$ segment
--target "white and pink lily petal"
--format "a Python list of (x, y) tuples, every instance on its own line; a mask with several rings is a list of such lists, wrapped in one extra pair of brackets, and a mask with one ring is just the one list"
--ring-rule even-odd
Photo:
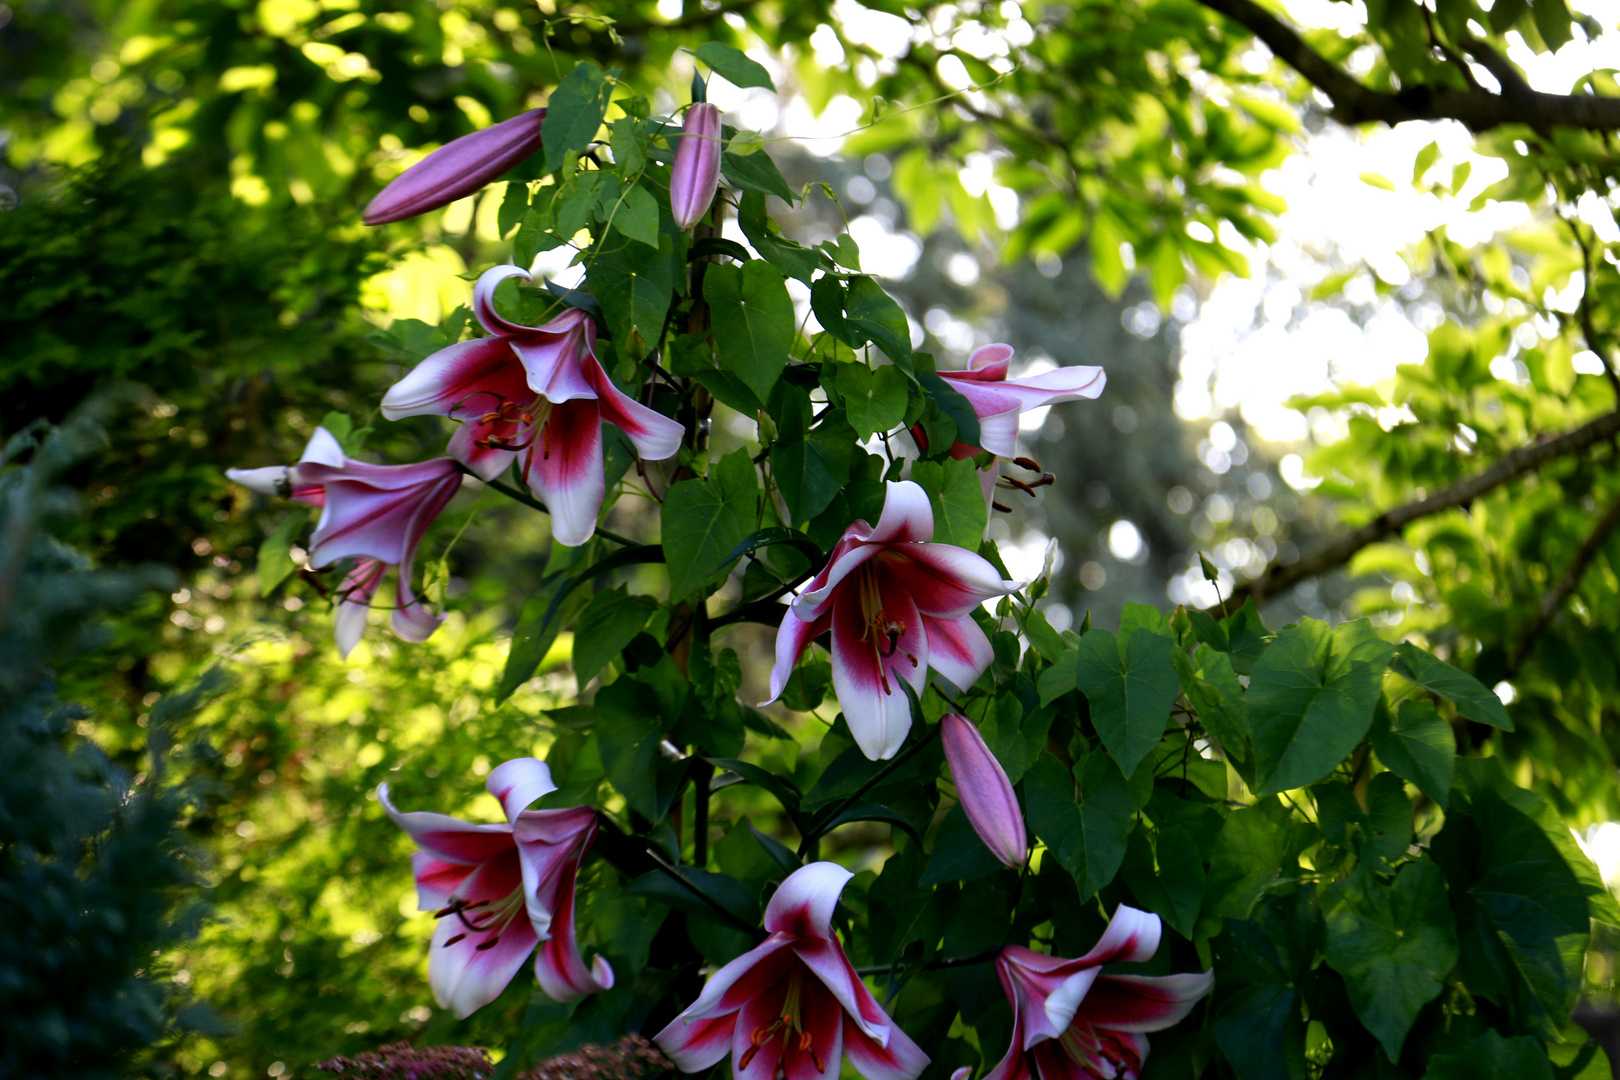
[(927, 1056), (895, 1026), (850, 965), (832, 931), (830, 920), (842, 889), (853, 874), (835, 864), (819, 861), (794, 872), (783, 882), (766, 909), (765, 926), (771, 933), (765, 942), (712, 974), (697, 1000), (654, 1039), (683, 1073), (710, 1068), (730, 1053), (735, 1075), (743, 1080), (834, 1080), (845, 1058), (866, 1080), (914, 1080), (928, 1064)]
[(1158, 946), (1162, 926), (1158, 917), (1121, 904), (1098, 944), (1083, 957), (1071, 960), (1045, 956), (1017, 946), (1005, 947), (997, 961), (997, 972), (1015, 1012), (1015, 1031), (1006, 1057), (984, 1080), (1025, 1080), (1035, 1070), (1042, 1079), (1080, 1080), (1101, 1075), (1136, 1080), (1150, 1047), (1144, 1033), (1165, 1029), (1181, 1021), (1214, 984), (1211, 972), (1156, 977), (1102, 974), (1102, 965), (1117, 962), (1139, 962), (1151, 958)]
[(1024, 583), (1003, 580), (987, 560), (962, 548), (929, 542), (934, 530), (932, 510), (923, 488), (911, 481), (889, 482), (885, 506), (876, 528), (860, 520), (850, 525), (835, 547), (826, 566), (791, 605), (779, 630), (771, 682), (772, 701), (779, 697), (800, 655), (813, 639), (830, 631), (834, 692), (862, 752), (874, 759), (887, 759), (899, 750), (911, 725), (911, 712), (904, 685), (921, 694), (930, 669), (961, 690), (971, 686), (994, 659), (990, 643), (969, 613), (984, 600), (1018, 590)]
[(552, 512), (554, 538), (572, 547), (590, 539), (605, 495), (601, 424), (605, 420), (621, 428), (644, 460), (661, 460), (677, 453), (684, 430), (680, 424), (643, 405), (614, 386), (595, 356), (595, 326), (588, 313), (570, 308), (539, 327), (507, 320), (495, 307), (495, 290), (506, 279), (534, 280), (523, 268), (504, 264), (483, 273), (474, 290), (474, 312), (489, 336), (455, 344), (428, 357), (386, 394), (381, 409), (390, 420), (413, 415), (443, 415), (463, 421), (449, 445), (450, 454), (483, 479), (490, 481), (516, 460), (527, 483)]
[(1020, 414), (1031, 409), (1076, 400), (1097, 398), (1106, 386), (1106, 375), (1101, 367), (1072, 365), (1017, 379), (1008, 379), (1013, 348), (1009, 345), (998, 343), (981, 347), (971, 355), (967, 371), (938, 373), (956, 390), (968, 399), (980, 424), (979, 446), (953, 445), (952, 456), (972, 456), (982, 449), (1007, 458), (1015, 457)]
[(543, 937), (534, 968), (543, 992), (556, 1001), (574, 1001), (614, 985), (614, 974), (608, 960), (599, 954), (588, 967), (577, 944), (575, 919), (578, 866), (599, 829), (595, 813), (589, 806), (555, 810), (526, 810), (513, 822), (513, 835), (519, 849), (528, 899), (530, 920)]
[(437, 1002), (462, 1018), (498, 997), (538, 944), (543, 947), (536, 964), (543, 990), (560, 1000), (571, 1000), (612, 985), (612, 970), (601, 956), (587, 970), (574, 941), (574, 894), (578, 864), (596, 831), (594, 812), (587, 808), (535, 811), (526, 808), (555, 788), (546, 764), (530, 757), (510, 760), (491, 771), (485, 786), (501, 803), (508, 822), (475, 825), (444, 814), (400, 811), (391, 802), (386, 783), (377, 792), (385, 811), (419, 846), (412, 859), (421, 910), (434, 912), (438, 920), (430, 953), (429, 978)]

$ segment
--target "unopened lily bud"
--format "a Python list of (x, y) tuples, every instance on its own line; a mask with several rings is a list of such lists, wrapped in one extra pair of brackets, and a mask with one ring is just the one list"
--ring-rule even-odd
[(698, 102), (689, 108), (673, 164), (670, 192), (672, 208), (677, 225), (683, 231), (689, 230), (708, 210), (717, 190), (721, 152), (721, 122), (718, 107), (706, 102)]
[(1023, 866), (1027, 849), (1027, 838), (1021, 812), (1009, 779), (974, 725), (963, 716), (948, 713), (941, 719), (941, 738), (963, 810), (975, 831), (994, 855), (1008, 867)]
[(391, 182), (366, 208), (361, 219), (371, 226), (401, 220), (439, 208), (478, 190), (536, 152), (541, 147), (541, 128), (547, 109), (537, 108), (450, 142), (432, 153)]

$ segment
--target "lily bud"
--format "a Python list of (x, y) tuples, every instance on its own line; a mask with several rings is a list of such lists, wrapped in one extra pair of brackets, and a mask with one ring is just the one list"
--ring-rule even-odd
[(961, 715), (947, 714), (941, 719), (941, 736), (945, 754), (953, 775), (961, 804), (972, 827), (994, 855), (1007, 866), (1017, 868), (1025, 862), (1027, 838), (1021, 812), (1009, 779), (973, 724)]
[(547, 109), (537, 108), (445, 144), (392, 181), (365, 209), (361, 219), (370, 226), (420, 215), (473, 193), (537, 151), (541, 145), (541, 128)]
[(700, 101), (689, 108), (673, 164), (670, 190), (672, 208), (677, 225), (683, 231), (689, 230), (708, 210), (717, 190), (721, 150), (722, 131), (719, 110), (712, 104)]

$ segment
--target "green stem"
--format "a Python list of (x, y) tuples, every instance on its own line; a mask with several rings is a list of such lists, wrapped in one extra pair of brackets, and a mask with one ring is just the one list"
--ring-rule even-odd
[[(498, 480), (484, 481), (490, 487), (511, 499), (538, 511), (549, 514), (549, 509), (541, 502), (528, 493)], [(598, 527), (595, 531), (595, 535), (627, 547), (637, 546), (638, 542), (602, 528)]]

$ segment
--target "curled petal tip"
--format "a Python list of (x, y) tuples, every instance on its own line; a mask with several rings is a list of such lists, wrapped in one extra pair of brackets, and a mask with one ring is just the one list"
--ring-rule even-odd
[(540, 107), (445, 144), (391, 182), (362, 212), (362, 221), (371, 226), (416, 216), (445, 205), (474, 192), (500, 176), (540, 148), (545, 109)]

